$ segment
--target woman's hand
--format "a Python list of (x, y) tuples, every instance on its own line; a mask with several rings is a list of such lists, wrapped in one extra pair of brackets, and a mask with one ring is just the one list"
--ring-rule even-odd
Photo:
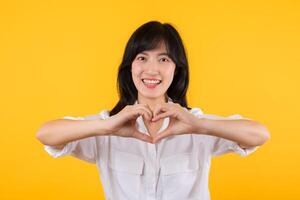
[(196, 127), (196, 124), (199, 122), (198, 118), (191, 113), (185, 108), (180, 105), (181, 104), (170, 102), (167, 103), (159, 105), (154, 109), (153, 113), (154, 117), (153, 117), (152, 121), (155, 121), (161, 119), (161, 118), (170, 117), (169, 125), (165, 130), (158, 134), (153, 138), (153, 142), (155, 143), (163, 138), (174, 135), (187, 134), (195, 131)]
[(111, 116), (110, 118), (106, 119), (105, 125), (107, 126), (106, 128), (111, 135), (115, 135), (125, 137), (132, 137), (146, 142), (153, 143), (153, 138), (150, 136), (137, 130), (136, 123), (136, 119), (141, 115), (147, 120), (151, 121), (153, 114), (152, 116), (152, 112), (147, 104), (136, 104), (134, 105), (128, 105), (123, 108), (120, 112), (115, 115)]

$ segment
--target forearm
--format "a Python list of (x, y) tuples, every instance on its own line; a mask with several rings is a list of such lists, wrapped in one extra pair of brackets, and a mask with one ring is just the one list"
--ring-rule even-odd
[(219, 120), (199, 118), (195, 125), (196, 129), (196, 133), (201, 134), (205, 134), (220, 137), (234, 141), (241, 145), (245, 147), (258, 146), (264, 144), (268, 140), (270, 136), (268, 131), (266, 127), (259, 123), (255, 121), (245, 119), (231, 120)]
[(46, 145), (50, 145), (55, 146), (64, 144), (71, 141), (85, 138), (93, 136), (104, 135), (109, 134), (105, 128), (105, 120), (98, 119), (92, 120), (75, 120), (63, 119), (54, 120), (46, 123), (37, 131), (36, 137), (40, 142)]

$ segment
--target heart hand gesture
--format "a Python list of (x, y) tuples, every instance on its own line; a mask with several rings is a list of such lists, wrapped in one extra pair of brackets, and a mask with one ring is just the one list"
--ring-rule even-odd
[[(152, 112), (150, 108), (147, 104), (142, 104), (128, 105), (125, 107), (117, 114), (107, 119), (106, 124), (109, 134), (125, 137), (132, 137), (147, 142), (151, 143), (155, 143), (164, 138), (170, 136), (174, 135), (187, 134), (195, 131), (196, 129), (195, 125), (198, 123), (198, 118), (192, 114), (185, 108), (181, 107), (179, 103), (167, 102), (169, 103), (164, 103), (155, 107)], [(166, 117), (170, 117), (169, 125), (166, 129), (153, 137), (150, 136), (137, 130), (136, 123), (136, 119), (141, 115), (147, 120), (153, 122)]]

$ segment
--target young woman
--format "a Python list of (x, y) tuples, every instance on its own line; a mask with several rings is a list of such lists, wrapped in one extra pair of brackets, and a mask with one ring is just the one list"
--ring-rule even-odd
[(246, 156), (255, 150), (269, 139), (269, 133), (266, 127), (258, 122), (245, 118), (238, 114), (225, 117), (209, 114), (204, 114), (200, 108), (188, 108), (186, 96), (189, 80), (188, 62), (183, 44), (179, 34), (171, 24), (151, 21), (139, 27), (131, 36), (126, 46), (122, 62), (118, 71), (118, 88), (120, 100), (112, 110), (103, 110), (99, 113), (83, 117), (76, 117), (68, 116), (45, 123), (38, 131), (37, 138), (45, 146), (45, 150), (53, 157), (71, 155), (83, 160), (97, 165), (107, 200), (147, 200), (210, 200), (210, 195), (208, 185), (210, 162), (212, 157), (230, 152), (234, 152), (242, 156)]

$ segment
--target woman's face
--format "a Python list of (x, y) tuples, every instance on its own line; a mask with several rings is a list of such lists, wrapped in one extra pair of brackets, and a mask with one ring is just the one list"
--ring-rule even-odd
[(155, 48), (156, 49), (141, 52), (137, 55), (132, 63), (132, 69), (131, 69), (133, 81), (138, 91), (139, 97), (144, 98), (156, 99), (165, 98), (165, 94), (172, 82), (176, 65), (175, 64), (170, 57), (168, 57), (166, 49), (163, 42)]

